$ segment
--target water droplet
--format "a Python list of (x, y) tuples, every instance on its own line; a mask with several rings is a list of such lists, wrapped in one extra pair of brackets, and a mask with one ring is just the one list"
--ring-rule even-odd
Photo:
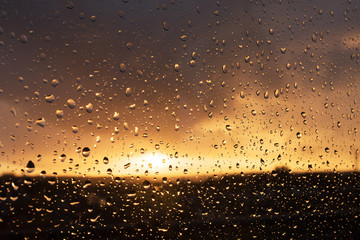
[(89, 113), (91, 113), (93, 110), (93, 105), (90, 103), (88, 103), (85, 107), (86, 111)]
[(93, 16), (90, 17), (90, 19), (92, 22), (96, 22), (97, 18), (97, 17), (93, 15)]
[(108, 168), (106, 172), (108, 175), (112, 175), (112, 169), (110, 168)]
[(60, 157), (59, 157), (62, 162), (64, 162), (66, 159), (66, 155), (65, 154), (61, 154)]
[(280, 93), (278, 89), (277, 88), (274, 92), (274, 96), (277, 98), (278, 98)]
[(56, 110), (56, 115), (58, 118), (62, 118), (64, 114), (63, 110)]
[(109, 162), (109, 159), (106, 157), (103, 158), (103, 163), (106, 164), (110, 163)]
[(230, 125), (226, 125), (226, 130), (231, 131), (232, 129)]
[(77, 133), (79, 130), (79, 128), (75, 125), (73, 126), (72, 127), (72, 131), (73, 133)]
[(119, 66), (120, 73), (121, 72), (125, 72), (126, 70), (126, 65), (123, 63), (122, 62)]
[(240, 97), (243, 98), (245, 97), (245, 95), (243, 91), (240, 92)]
[(132, 104), (128, 107), (132, 110), (135, 110), (136, 108), (136, 104)]
[(180, 70), (180, 68), (179, 64), (175, 64), (174, 66), (174, 70), (177, 72), (181, 71)]
[(120, 114), (117, 112), (115, 112), (113, 116), (114, 121), (115, 120), (119, 120), (120, 118)]
[(90, 154), (90, 149), (88, 147), (84, 147), (82, 150), (82, 154), (84, 157), (88, 157)]
[(168, 22), (164, 21), (163, 24), (163, 28), (166, 32), (167, 31), (169, 30), (169, 26)]
[(75, 108), (76, 104), (74, 100), (72, 99), (68, 99), (67, 102), (68, 107), (71, 109)]
[(143, 183), (143, 186), (145, 190), (149, 189), (151, 185), (149, 181), (147, 180), (146, 179)]
[(29, 174), (30, 173), (34, 172), (35, 168), (35, 167), (34, 163), (30, 160), (27, 164), (26, 166), (26, 170)]
[(20, 34), (20, 41), (23, 43), (27, 43), (28, 41), (28, 39), (26, 35), (22, 34), (21, 36)]
[(264, 96), (265, 99), (268, 99), (269, 97), (269, 92), (267, 91), (265, 91)]
[(133, 46), (133, 43), (129, 42), (125, 45), (127, 46), (128, 50), (132, 50)]
[(183, 41), (185, 41), (189, 38), (188, 37), (187, 35), (183, 35), (179, 38)]
[(128, 98), (129, 97), (132, 95), (132, 89), (133, 88), (130, 87), (126, 88), (125, 94)]
[(50, 103), (54, 102), (55, 98), (55, 96), (51, 94), (52, 95), (47, 95), (45, 98), (46, 102)]
[(40, 118), (36, 120), (36, 123), (38, 126), (45, 127), (46, 122), (44, 118)]

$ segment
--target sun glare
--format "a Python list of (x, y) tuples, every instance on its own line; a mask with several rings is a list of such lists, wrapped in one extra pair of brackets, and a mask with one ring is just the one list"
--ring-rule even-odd
[(167, 161), (168, 163), (168, 158), (165, 154), (161, 154), (153, 152), (148, 154), (147, 154), (142, 157), (143, 163), (144, 164), (146, 168), (154, 169), (155, 170), (160, 170), (165, 168)]

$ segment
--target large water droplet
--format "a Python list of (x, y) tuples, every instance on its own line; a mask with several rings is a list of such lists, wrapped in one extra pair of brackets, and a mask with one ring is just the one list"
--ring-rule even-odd
[(34, 172), (35, 168), (35, 167), (34, 163), (30, 160), (27, 164), (26, 166), (26, 170), (29, 174), (30, 173)]
[(84, 147), (82, 150), (82, 154), (84, 157), (88, 157), (90, 154), (90, 149), (88, 147)]
[(55, 98), (55, 96), (51, 94), (52, 95), (47, 95), (45, 98), (46, 102), (50, 103), (54, 102)]
[(132, 89), (133, 88), (130, 87), (126, 88), (125, 94), (128, 98), (129, 97), (132, 95)]
[(146, 179), (143, 183), (143, 186), (145, 190), (149, 189), (151, 185), (149, 181), (147, 180)]
[(76, 104), (74, 100), (72, 99), (68, 99), (67, 102), (68, 107), (72, 109), (76, 106)]
[(88, 103), (85, 108), (88, 113), (91, 113), (93, 110), (93, 105), (90, 103)]
[(44, 118), (40, 118), (36, 120), (36, 124), (42, 127), (45, 127), (46, 122)]

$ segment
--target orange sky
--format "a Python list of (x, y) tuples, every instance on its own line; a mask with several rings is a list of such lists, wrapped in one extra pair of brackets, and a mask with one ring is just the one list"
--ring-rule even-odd
[[(150, 174), (185, 176), (222, 173), (270, 171), (278, 166), (286, 165), (294, 171), (313, 171), (354, 170), (355, 150), (360, 148), (358, 139), (359, 117), (359, 51), (360, 43), (359, 14), (346, 9), (354, 9), (356, 3), (319, 3), (320, 8), (310, 3), (268, 3), (264, 6), (251, 0), (245, 3), (225, 2), (220, 4), (205, 2), (192, 3), (178, 2), (164, 6), (148, 2), (140, 3), (109, 2), (104, 3), (76, 4), (72, 10), (58, 3), (27, 3), (10, 3), (5, 6), (6, 13), (1, 20), (1, 42), (0, 111), (1, 173), (20, 174), (30, 160), (35, 164), (34, 176), (42, 171), (68, 175), (106, 175), (111, 168), (113, 176)], [(90, 154), (87, 158), (75, 150), (90, 147)], [(35, 121), (45, 118), (45, 126), (41, 128)], [(68, 104), (69, 98), (75, 101), (74, 108)], [(110, 160), (104, 165), (104, 157)]]

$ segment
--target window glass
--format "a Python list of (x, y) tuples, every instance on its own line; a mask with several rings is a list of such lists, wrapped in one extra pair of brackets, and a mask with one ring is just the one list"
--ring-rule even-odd
[(359, 151), (360, 103), (359, 87), (360, 25), (359, 0), (338, 1), (246, 0), (242, 1), (128, 0), (91, 1), (1, 0), (0, 8), (0, 238), (9, 239), (128, 239), (263, 239), (356, 238), (359, 233)]

